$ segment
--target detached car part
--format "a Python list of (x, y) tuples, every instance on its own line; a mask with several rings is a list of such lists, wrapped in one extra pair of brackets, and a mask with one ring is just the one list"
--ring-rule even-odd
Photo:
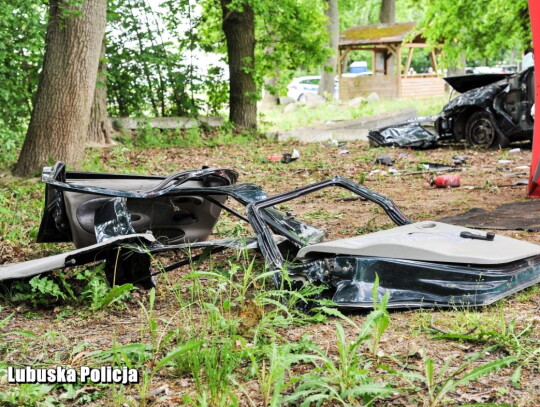
[(373, 146), (412, 148), (419, 148), (421, 149), (434, 147), (440, 138), (434, 129), (435, 122), (440, 116), (426, 116), (407, 120), (403, 122), (382, 128), (370, 130), (368, 135), (369, 143)]
[(382, 128), (371, 130), (368, 136), (372, 144), (383, 146), (393, 146), (419, 148), (428, 148), (434, 146), (437, 141), (452, 139), (459, 142), (464, 140), (470, 145), (490, 148), (507, 147), (510, 142), (532, 138), (534, 118), (530, 114), (535, 101), (534, 84), (534, 66), (515, 74), (479, 74), (449, 77), (443, 78), (452, 88), (461, 94), (445, 105), (440, 114), (430, 117), (422, 117)]
[[(323, 284), (328, 287), (327, 293), (339, 306), (347, 308), (368, 308), (373, 306), (372, 290), (377, 275), (380, 281), (379, 295), (390, 292), (389, 307), (462, 307), (486, 305), (540, 281), (540, 246), (501, 236), (437, 222), (412, 223), (388, 198), (341, 177), (336, 177), (269, 198), (260, 188), (252, 184), (236, 184), (236, 173), (229, 170), (206, 169), (179, 173), (167, 178), (65, 172), (63, 164), (59, 163), (54, 167), (44, 169), (44, 180), (47, 185), (46, 208), (40, 230), (40, 241), (72, 240), (82, 247), (72, 252), (22, 263), (0, 266), (0, 280), (25, 277), (55, 269), (104, 260), (107, 278), (113, 284), (136, 282), (146, 286), (154, 285), (154, 275), (189, 263), (190, 257), (154, 272), (150, 271), (152, 259), (174, 250), (202, 248), (211, 253), (230, 248), (234, 249), (251, 248), (261, 252), (269, 269), (274, 271), (275, 285), (282, 286), (282, 273), (287, 273), (293, 281)], [(323, 231), (275, 209), (275, 206), (329, 187), (344, 188), (381, 207), (395, 224), (395, 228), (350, 238), (325, 242)], [(249, 239), (206, 240), (221, 210), (225, 210), (250, 224), (257, 236)], [(246, 214), (241, 214), (226, 204), (228, 199), (233, 199), (245, 206)], [(163, 221), (163, 214), (172, 214), (172, 227)], [(93, 235), (90, 227), (82, 228), (87, 219), (93, 219)], [(140, 180), (148, 181), (146, 191), (137, 186)], [(175, 212), (181, 212), (180, 222), (175, 222)], [(144, 215), (145, 223), (136, 224)], [(198, 204), (205, 210), (196, 210)]]

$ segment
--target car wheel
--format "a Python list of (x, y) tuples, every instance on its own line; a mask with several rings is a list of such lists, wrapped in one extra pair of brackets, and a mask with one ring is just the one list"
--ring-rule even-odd
[(467, 121), (465, 134), (468, 145), (486, 148), (503, 148), (508, 146), (509, 142), (508, 138), (496, 130), (489, 114), (485, 112), (474, 112)]
[(306, 97), (304, 94), (301, 94), (298, 98), (298, 102), (303, 103), (305, 103), (307, 98)]

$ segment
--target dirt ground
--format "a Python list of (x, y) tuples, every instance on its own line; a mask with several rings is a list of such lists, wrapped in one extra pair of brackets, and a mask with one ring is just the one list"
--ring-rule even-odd
[[(339, 175), (364, 184), (368, 188), (391, 198), (402, 211), (414, 221), (440, 218), (461, 213), (473, 208), (493, 209), (502, 204), (526, 200), (526, 186), (513, 186), (514, 181), (528, 178), (528, 166), (531, 160), (530, 145), (522, 145), (520, 152), (472, 150), (459, 145), (450, 145), (431, 150), (417, 151), (405, 149), (370, 149), (364, 142), (351, 142), (339, 148), (324, 144), (280, 144), (254, 143), (238, 146), (207, 148), (178, 148), (132, 151), (117, 148), (93, 153), (99, 163), (99, 171), (124, 172), (127, 167), (162, 175), (206, 165), (233, 169), (239, 172), (239, 182), (252, 182), (258, 184), (271, 195)], [(94, 314), (61, 307), (32, 310), (23, 304), (2, 303), (0, 319), (14, 313), (9, 323), (1, 328), (2, 332), (29, 331), (42, 336), (41, 345), (24, 346), (26, 338), (14, 335), (4, 336), (1, 341), (20, 343), (20, 350), (6, 354), (6, 363), (37, 364), (54, 356), (59, 363), (77, 365), (85, 358), (75, 350), (78, 343), (86, 342), (85, 352), (109, 348), (113, 342), (125, 344), (141, 340), (141, 327), (145, 322), (138, 303), (134, 301), (124, 309), (108, 310)], [(434, 329), (469, 331), (468, 318), (483, 319), (490, 325), (502, 317), (507, 323), (514, 320), (518, 328), (529, 326), (537, 346), (540, 340), (540, 289), (533, 287), (480, 311), (405, 310), (392, 312), (390, 325), (381, 342), (381, 355), (407, 355), (407, 363), (420, 366), (420, 356), (424, 351), (439, 365), (453, 357), (452, 366), (458, 367), (466, 355), (484, 348), (486, 344), (433, 339)], [(337, 190), (302, 198), (288, 209), (298, 216), (325, 229), (329, 238), (340, 238), (368, 232), (391, 226), (391, 222), (382, 211), (363, 201), (343, 199), (351, 196)], [(505, 368), (462, 387), (449, 395), (453, 405), (503, 405), (540, 406), (540, 367), (531, 361), (522, 368), (521, 382), (517, 387), (511, 384), (512, 369)], [(440, 189), (431, 187), (427, 180), (433, 175), (422, 171), (421, 162), (449, 164), (457, 153), (469, 157), (461, 169), (461, 187)], [(334, 325), (330, 321), (287, 330), (281, 334), (293, 342), (307, 334), (310, 339), (329, 349), (333, 347)], [(156, 375), (149, 389), (157, 388), (166, 384), (170, 392), (168, 396), (154, 405), (180, 405), (180, 395), (192, 391), (191, 381)], [(42, 253), (35, 243), (21, 249), (2, 241), (2, 262), (29, 259)], [(158, 290), (155, 310), (163, 320), (178, 318), (175, 303), (167, 292)], [(397, 395), (386, 399), (383, 405), (418, 405), (425, 402), (422, 394)], [(290, 152), (295, 148), (300, 152), (300, 159), (289, 164), (267, 162), (266, 156)], [(540, 232), (510, 231), (494, 231), (500, 234), (540, 244)], [(390, 175), (387, 166), (373, 163), (374, 157), (382, 153), (391, 155), (396, 161), (392, 168), (402, 172)], [(359, 311), (348, 316), (360, 325), (367, 314)], [(497, 351), (483, 357), (484, 363), (502, 357), (504, 353)], [(187, 273), (187, 268), (170, 273), (169, 278), (174, 280)], [(257, 401), (257, 384), (247, 383), (247, 387)], [(9, 391), (9, 384), (0, 380), (0, 390)], [(348, 326), (347, 335), (354, 339), (355, 331)], [(137, 298), (144, 297), (145, 293), (136, 293)]]

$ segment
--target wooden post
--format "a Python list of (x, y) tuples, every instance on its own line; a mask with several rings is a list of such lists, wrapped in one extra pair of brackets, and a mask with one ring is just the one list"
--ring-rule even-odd
[(430, 56), (432, 64), (434, 71), (437, 75), (439, 74), (438, 69), (438, 65), (436, 59), (435, 53), (433, 50), (430, 52)]
[(402, 54), (401, 49), (401, 44), (397, 46), (396, 58), (397, 60), (396, 66), (397, 70), (397, 80), (398, 90), (397, 94), (398, 98), (401, 98), (402, 92), (402, 78), (401, 74), (402, 70), (402, 63), (401, 58)]
[(408, 47), (408, 53), (407, 60), (404, 73), (405, 77), (408, 77), (412, 59), (414, 48), (412, 47)]
[(339, 56), (338, 71), (338, 75), (341, 76), (343, 72), (343, 63), (345, 59), (350, 51), (349, 47), (345, 49), (343, 55), (341, 52), (341, 47), (339, 50), (340, 55)]

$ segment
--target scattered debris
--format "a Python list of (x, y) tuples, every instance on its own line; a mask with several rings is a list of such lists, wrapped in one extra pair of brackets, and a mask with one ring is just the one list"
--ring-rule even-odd
[(300, 156), (300, 154), (298, 150), (294, 149), (292, 153), (284, 153), (281, 155), (271, 155), (267, 156), (268, 161), (275, 162), (289, 163), (293, 161), (296, 161)]
[(400, 147), (420, 148), (422, 149), (434, 147), (437, 143), (439, 136), (426, 128), (433, 125), (433, 117), (420, 117), (415, 119), (410, 119), (394, 125), (370, 130), (368, 136), (371, 146)]
[(521, 153), (521, 149), (519, 148), (514, 148), (510, 150), (507, 152), (510, 154), (517, 154)]
[(444, 106), (441, 113), (435, 116), (412, 119), (386, 127), (372, 129), (369, 133), (369, 140), (377, 145), (422, 148), (428, 148), (443, 140), (466, 141), (469, 145), (490, 148), (505, 148), (512, 140), (531, 139), (534, 123), (531, 113), (534, 96), (534, 68), (532, 67), (512, 75), (500, 74), (469, 75), (448, 77), (443, 79), (460, 94)]
[(516, 181), (512, 184), (515, 186), (519, 186), (528, 185), (529, 181), (528, 179), (521, 179)]
[(459, 169), (458, 169), (454, 166), (447, 165), (445, 164), (433, 163), (425, 162), (421, 162), (420, 165), (422, 165), (426, 170), (431, 171), (444, 171), (461, 170)]
[(395, 161), (392, 157), (387, 154), (380, 154), (375, 158), (374, 162), (380, 164), (391, 166), (395, 163)]
[(453, 157), (453, 165), (461, 165), (466, 164), (467, 160), (468, 160), (468, 156), (464, 155), (456, 155), (454, 156)]
[(503, 165), (507, 164), (511, 164), (513, 162), (510, 160), (504, 159), (500, 159), (499, 161), (498, 159), (498, 164), (503, 164)]
[(337, 153), (341, 155), (345, 154), (349, 154), (351, 152), (348, 150), (342, 150)]
[(538, 214), (540, 211), (540, 200), (534, 199), (529, 200), (509, 203), (498, 206), (493, 210), (488, 210), (481, 208), (473, 208), (466, 212), (458, 215), (443, 218), (438, 220), (441, 222), (479, 229), (500, 230), (522, 230), (536, 232), (540, 232), (540, 218)]
[[(540, 246), (499, 235), (489, 237), (471, 229), (430, 221), (414, 223), (401, 212), (390, 199), (353, 182), (338, 176), (270, 197), (254, 184), (236, 184), (236, 172), (224, 169), (207, 169), (182, 172), (165, 177), (66, 172), (63, 164), (59, 163), (54, 167), (45, 168), (43, 176), (47, 188), (45, 211), (38, 239), (51, 242), (75, 238), (65, 230), (86, 225), (90, 227), (86, 234), (99, 242), (94, 245), (82, 244), (78, 250), (31, 261), (0, 266), (0, 279), (19, 278), (76, 265), (105, 261), (105, 269), (114, 270), (114, 282), (120, 284), (148, 279), (159, 273), (171, 271), (202, 256), (197, 255), (164, 267), (151, 274), (151, 262), (162, 253), (166, 262), (171, 251), (188, 251), (207, 248), (212, 253), (224, 250), (256, 249), (260, 251), (277, 287), (282, 287), (284, 272), (296, 285), (306, 281), (326, 286), (325, 294), (339, 306), (347, 308), (369, 308), (373, 306), (373, 290), (379, 277), (378, 297), (389, 293), (388, 308), (433, 307), (476, 307), (486, 305), (540, 281)], [(276, 209), (291, 200), (333, 187), (342, 188), (381, 207), (396, 227), (346, 239), (323, 241), (324, 231)], [(216, 241), (192, 240), (193, 233), (210, 233), (222, 209), (247, 222), (257, 237)], [(167, 227), (173, 227), (164, 243), (150, 233), (136, 233), (142, 228), (164, 235)], [(437, 177), (433, 182), (451, 186), (458, 175)], [(229, 207), (227, 197), (246, 207), (246, 216)], [(173, 208), (172, 217), (168, 220), (160, 218), (167, 213), (167, 204)], [(188, 213), (199, 206), (201, 210), (195, 220)], [(69, 217), (65, 211), (66, 207), (82, 216)], [(207, 216), (211, 216), (209, 223), (204, 225)]]
[(527, 175), (527, 172), (516, 172), (512, 173), (507, 173), (501, 175), (504, 177), (517, 177), (525, 175)]
[(335, 148), (341, 148), (346, 146), (348, 142), (344, 141), (338, 141), (337, 139), (333, 138), (331, 139), (330, 139), (328, 143), (327, 142), (328, 147)]
[(281, 155), (269, 155), (268, 157), (267, 155), (267, 160), (273, 162), (277, 162), (281, 161), (281, 160), (283, 156)]
[(459, 175), (442, 175), (433, 179), (433, 178), (428, 181), (430, 185), (439, 188), (455, 187), (459, 187), (461, 182), (460, 177)]

